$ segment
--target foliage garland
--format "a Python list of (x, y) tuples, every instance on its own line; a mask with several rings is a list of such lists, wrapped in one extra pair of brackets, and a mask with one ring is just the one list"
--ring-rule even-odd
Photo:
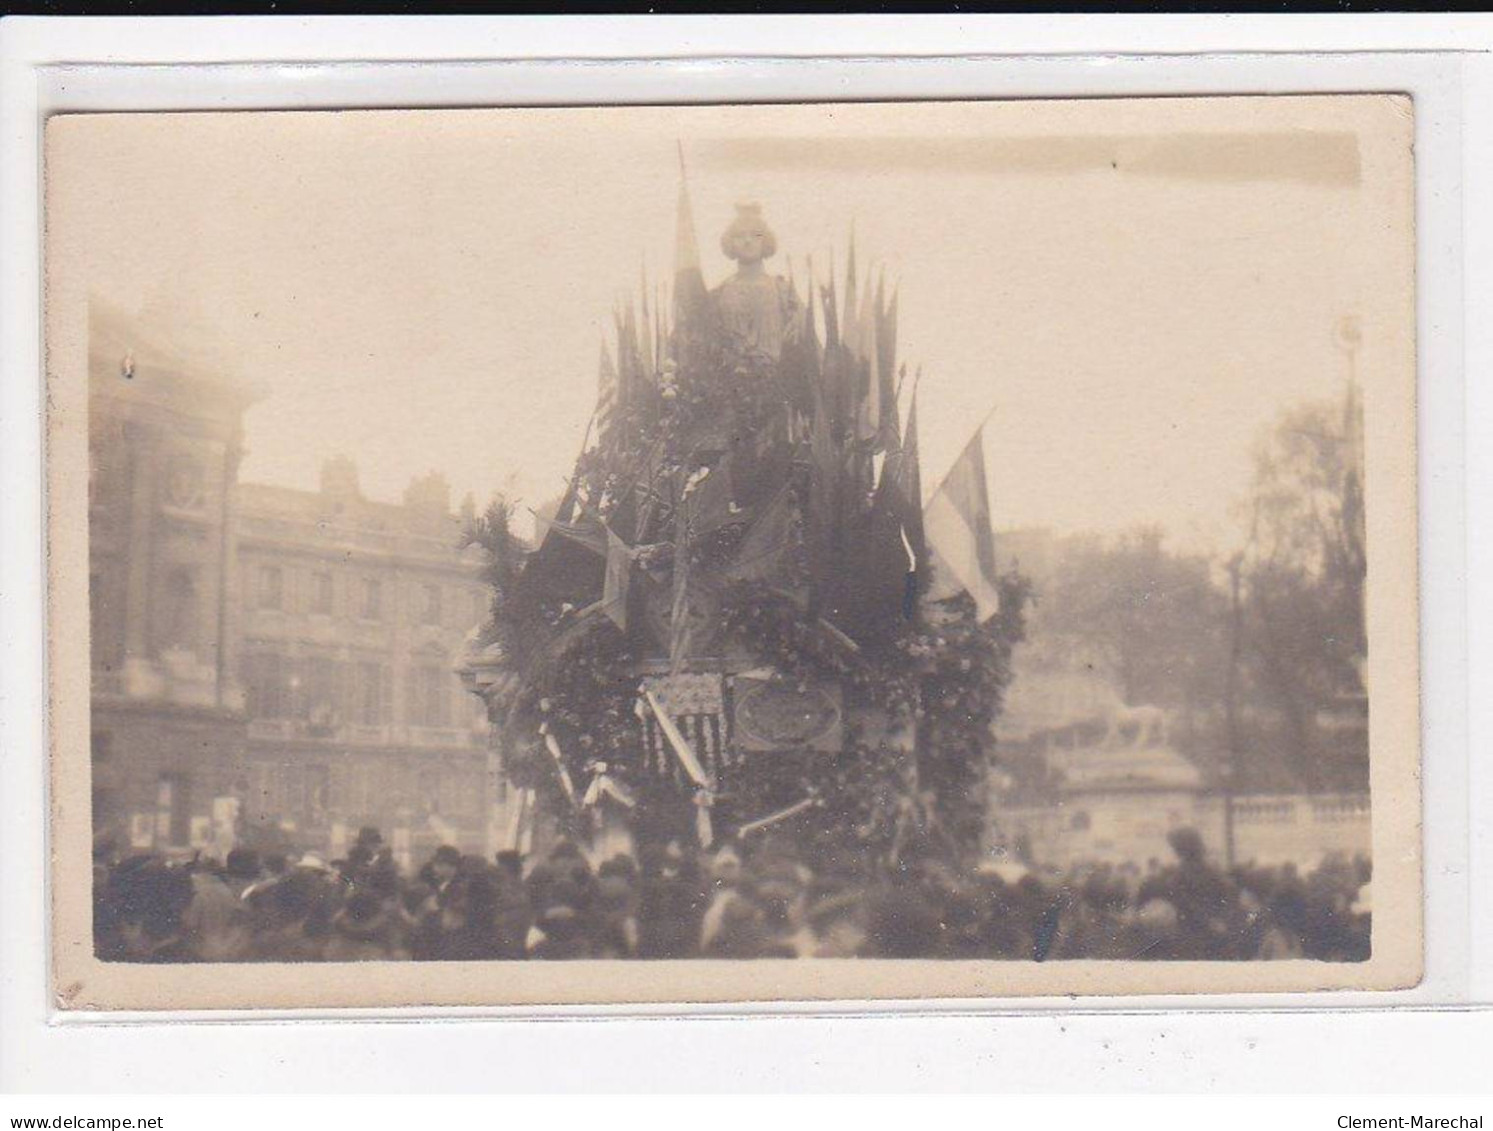
[[(713, 581), (721, 638), (790, 682), (837, 682), (848, 710), (843, 751), (833, 756), (790, 751), (758, 761), (730, 787), (737, 818), (764, 816), (774, 798), (811, 796), (824, 815), (794, 826), (815, 844), (815, 859), (846, 861), (847, 868), (898, 858), (917, 841), (967, 853), (980, 841), (991, 730), (1011, 678), (1011, 652), (1022, 636), (1029, 588), (1015, 573), (1000, 579), (1001, 612), (982, 626), (967, 596), (944, 602), (894, 626), (863, 624), (856, 643), (803, 606), (803, 583), (809, 572), (802, 523), (808, 501), (807, 470), (781, 465), (764, 475), (761, 438), (783, 451), (793, 447), (778, 429), (796, 416), (827, 411), (833, 446), (869, 466), (870, 455), (843, 401), (851, 385), (820, 384), (828, 409), (814, 399), (821, 366), (836, 365), (840, 381), (856, 381), (847, 346), (785, 341), (783, 359), (756, 356), (728, 338), (706, 304), (673, 332), (670, 354), (649, 377), (620, 390), (604, 438), (579, 458), (573, 496), (589, 519), (599, 519), (658, 568), (683, 544), (692, 577), (715, 573), (735, 556), (746, 526), (730, 521), (698, 539), (676, 537), (681, 483), (726, 452), (740, 462), (741, 481), (757, 487), (759, 502), (788, 482), (800, 503), (775, 587), (758, 581)], [(602, 614), (579, 612), (559, 585), (549, 584), (511, 531), (512, 509), (500, 501), (484, 517), (473, 537), (489, 549), (494, 600), (486, 636), (512, 678), (490, 700), (513, 783), (539, 792), (546, 810), (574, 829), (582, 817), (576, 803), (597, 764), (645, 795), (658, 784), (644, 777), (635, 657), (627, 636)], [(914, 733), (915, 745), (868, 732), (859, 708), (874, 708), (890, 727)], [(619, 371), (638, 373), (638, 358), (618, 353)], [(825, 295), (827, 334), (833, 298)], [(619, 352), (631, 348), (619, 333)]]

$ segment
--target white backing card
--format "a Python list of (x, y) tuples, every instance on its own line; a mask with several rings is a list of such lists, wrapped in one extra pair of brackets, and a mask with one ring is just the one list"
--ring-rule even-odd
[[(238, 65), (137, 71), (103, 67), (29, 68), (43, 46), (56, 59), (87, 59), (101, 29), (76, 25), (80, 40), (24, 41), (38, 25), (6, 26), (7, 145), (5, 238), (12, 249), (6, 280), (5, 474), (18, 486), (5, 505), (7, 544), (39, 543), (40, 495), (37, 417), (36, 144), (43, 115), (63, 109), (560, 103), (845, 98), (928, 98), (1370, 90), (1410, 92), (1417, 104), (1421, 525), (1427, 975), (1419, 988), (1391, 996), (1394, 1008), (1461, 1006), (1489, 997), (1488, 772), (1469, 760), (1468, 652), (1487, 661), (1487, 644), (1477, 639), (1467, 552), (1488, 554), (1464, 511), (1464, 477), (1479, 415), (1465, 400), (1464, 363), (1488, 357), (1487, 328), (1465, 317), (1476, 285), (1488, 290), (1486, 222), (1461, 206), (1475, 184), (1488, 184), (1487, 122), (1465, 114), (1489, 88), (1486, 72), (1451, 54), (971, 58), (974, 43), (1002, 53), (1020, 49), (1003, 24), (929, 26), (929, 52), (960, 50), (958, 59), (812, 61), (775, 58), (725, 61), (732, 52), (805, 53), (823, 44), (806, 24), (793, 29), (768, 22), (737, 24), (734, 34), (702, 42), (699, 24), (676, 27), (672, 53), (705, 56), (688, 62), (379, 64), (295, 68)], [(205, 1038), (239, 1048), (239, 1083), (270, 1073), (286, 1086), (324, 1085), (326, 1043), (377, 1050), (358, 1068), (346, 1052), (342, 1084), (370, 1088), (419, 1043), (412, 1062), (454, 1083), (466, 1058), (449, 1055), (465, 1033), (510, 1059), (516, 1079), (564, 1079), (540, 1033), (553, 1033), (566, 1060), (593, 1041), (613, 1059), (596, 1074), (610, 1083), (664, 1081), (690, 1030), (734, 1046), (757, 1080), (767, 1078), (767, 1048), (861, 1047), (874, 1034), (882, 1050), (932, 1044), (953, 1056), (996, 1023), (985, 1017), (934, 1016), (960, 1007), (898, 1005), (917, 1018), (785, 1017), (779, 1005), (733, 1011), (766, 1015), (744, 1027), (702, 1018), (683, 1029), (618, 1018), (587, 1027), (551, 1024), (459, 1026), (436, 1032), (367, 1025), (409, 1013), (365, 1014), (360, 1024), (199, 1029), (161, 1022), (126, 1028), (49, 1015), (45, 985), (42, 683), (39, 557), (6, 563), (5, 622), (19, 630), (5, 645), (5, 794), (12, 817), (4, 825), (5, 1084), (63, 1085), (78, 1050), (113, 1051), (108, 1080), (174, 1086), (186, 1048)], [(1277, 1064), (1310, 1079), (1310, 1068), (1285, 1050), (1319, 1047), (1324, 1032), (1355, 1041), (1432, 1021), (1423, 1014), (1353, 1018), (1342, 1011), (1389, 1005), (1382, 995), (1291, 995), (1278, 997), (1126, 1000), (1124, 1011), (1186, 1009), (1137, 1017), (1071, 1013), (1047, 999), (1001, 1009), (1035, 1015), (1000, 1021), (1001, 1046), (1026, 1045), (999, 1073), (1045, 1073), (1036, 1031), (1069, 1048), (1080, 1041), (1095, 1070), (1112, 1060), (1105, 1039), (1155, 1050), (1168, 1032), (1216, 1053), (1239, 1047), (1246, 1032), (1271, 1032)], [(443, 46), (367, 20), (339, 31), (315, 20), (299, 30), (259, 27), (231, 49), (240, 58), (306, 56), (311, 43), (383, 57), (424, 49), (471, 54), (446, 28)], [(613, 52), (665, 52), (657, 34), (629, 42), (638, 25), (580, 24)], [(167, 20), (135, 45), (163, 59), (203, 41)], [(555, 26), (541, 22), (528, 39), (505, 23), (502, 54), (551, 54)], [(1223, 46), (1217, 21), (1181, 23), (1168, 51)], [(1150, 1085), (1204, 1080), (1182, 1058), (1143, 1073)], [(894, 25), (866, 20), (863, 44), (907, 39)], [(876, 1062), (840, 1061), (841, 1079), (871, 1079)], [(903, 1067), (901, 1079), (929, 1081), (941, 1071)], [(1092, 24), (1073, 51), (1099, 48)], [(714, 1066), (697, 1083), (724, 1082), (729, 1074)], [(645, 1011), (663, 1017), (700, 1011), (669, 1007)], [(1374, 1062), (1339, 1068), (1356, 1080)], [(575, 1009), (567, 1017), (636, 1012)], [(848, 1004), (814, 1012), (852, 1014), (863, 1008)], [(1443, 1067), (1455, 1070), (1463, 1050), (1449, 1050)], [(1452, 24), (1442, 44), (1462, 46)], [(210, 53), (229, 59), (226, 37)], [(566, 36), (569, 54), (588, 39)], [(1482, 256), (1462, 275), (1472, 248)]]

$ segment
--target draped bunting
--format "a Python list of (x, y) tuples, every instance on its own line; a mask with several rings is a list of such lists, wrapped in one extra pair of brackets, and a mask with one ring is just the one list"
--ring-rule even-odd
[[(698, 754), (710, 773), (716, 776), (740, 762), (740, 755), (733, 752), (726, 739), (726, 720), (722, 713), (686, 713), (671, 715), (677, 728)], [(680, 777), (678, 763), (670, 756), (667, 738), (650, 714), (643, 721), (644, 765), (659, 773), (673, 776), (677, 781)]]
[(673, 720), (660, 705), (653, 691), (645, 688), (643, 694), (651, 709), (658, 724), (691, 781), (701, 788), (714, 788), (712, 779)]
[(687, 493), (681, 500), (676, 523), (675, 547), (673, 567), (673, 595), (670, 620), (669, 661), (670, 675), (678, 675), (688, 655), (691, 632), (688, 601), (690, 545), (689, 517), (691, 506)]
[[(676, 737), (695, 759), (706, 783), (714, 783), (732, 763), (725, 720), (722, 676), (712, 673), (685, 673), (677, 676), (649, 677), (643, 681), (638, 713), (643, 728), (644, 766), (681, 784), (687, 781), (697, 786), (702, 785), (702, 778), (691, 772), (677, 752)], [(662, 719), (669, 720), (669, 729), (663, 725)]]
[(579, 521), (567, 522), (545, 517), (531, 510), (534, 518), (537, 533), (542, 540), (552, 533), (584, 547), (599, 555), (605, 555), (607, 551), (607, 531), (598, 520), (583, 516)]
[(733, 580), (787, 583), (791, 580), (792, 554), (798, 544), (796, 525), (798, 514), (796, 495), (791, 485), (785, 483), (748, 530), (726, 575)]
[(547, 723), (541, 725), (540, 732), (543, 737), (545, 746), (555, 763), (562, 789), (572, 806), (576, 805), (578, 801), (575, 788), (562, 751), (554, 735), (550, 732)]
[(628, 623), (627, 609), (634, 551), (607, 526), (605, 530), (606, 546), (606, 563), (602, 601), (602, 610), (621, 630), (626, 631)]
[(696, 810), (696, 822), (697, 836), (702, 847), (709, 848), (713, 842), (714, 836), (710, 810), (714, 802), (714, 779), (706, 770), (675, 723), (660, 705), (655, 693), (645, 686), (643, 694), (653, 713), (654, 717), (688, 776), (697, 787), (693, 799)]

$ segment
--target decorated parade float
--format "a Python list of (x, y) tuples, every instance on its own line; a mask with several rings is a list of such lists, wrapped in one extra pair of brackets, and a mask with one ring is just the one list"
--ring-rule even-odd
[(471, 532), (489, 553), (494, 614), (466, 662), (466, 678), (487, 703), (495, 733), (494, 765), (508, 799), (505, 847), (532, 846), (534, 836), (575, 838), (597, 859), (628, 851), (646, 862), (663, 848), (785, 838), (818, 867), (891, 867), (914, 851), (967, 860), (980, 843), (992, 753), (991, 723), (999, 711), (1027, 594), (1018, 576), (996, 574), (981, 435), (977, 430), (925, 508), (918, 451), (917, 384), (897, 358), (897, 301), (881, 280), (858, 276), (852, 235), (842, 292), (808, 268), (807, 293), (766, 269), (776, 241), (757, 204), (741, 205), (721, 241), (737, 272), (712, 290), (702, 277), (687, 187), (681, 182), (672, 296), (648, 293), (617, 311), (615, 346), (602, 346), (599, 403), (558, 511), (539, 519), (533, 543), (514, 535), (512, 506), (499, 499)]

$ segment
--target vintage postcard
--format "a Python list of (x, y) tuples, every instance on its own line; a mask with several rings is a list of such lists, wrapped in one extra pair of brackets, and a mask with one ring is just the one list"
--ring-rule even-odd
[(685, 107), (61, 115), (48, 122), (45, 162), (54, 987), (59, 1008), (109, 1010), (942, 999), (1410, 988), (1421, 973), (1413, 106), (1403, 96), (1328, 96)]

